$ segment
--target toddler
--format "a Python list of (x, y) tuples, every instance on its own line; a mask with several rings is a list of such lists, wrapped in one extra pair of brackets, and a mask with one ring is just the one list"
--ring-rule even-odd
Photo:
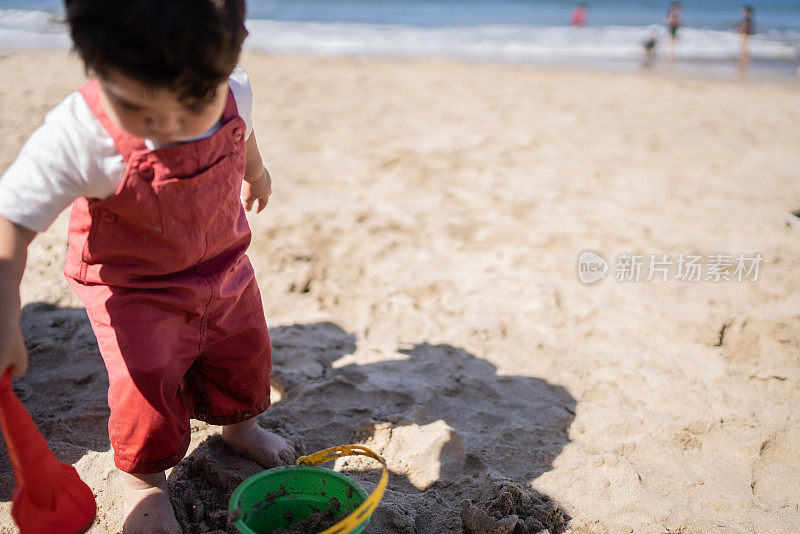
[(190, 417), (222, 426), (222, 439), (237, 452), (270, 467), (290, 461), (295, 451), (289, 441), (257, 425), (256, 416), (268, 408), (271, 365), (270, 341), (253, 269), (245, 253), (251, 237), (244, 209), (262, 211), (271, 192), (271, 179), (263, 164), (252, 128), (252, 97), (247, 75), (236, 65), (246, 36), (244, 0), (129, 0), (125, 2), (66, 0), (66, 15), (75, 49), (94, 78), (52, 110), (0, 180), (0, 372), (25, 373), (27, 357), (19, 327), (20, 307), (19, 286), (25, 264), (27, 247), (36, 233), (44, 230), (72, 202), (65, 276), (85, 306), (109, 375), (109, 434), (117, 467), (123, 472), (124, 532), (180, 532), (166, 490), (165, 470), (177, 464), (186, 453), (190, 438)]

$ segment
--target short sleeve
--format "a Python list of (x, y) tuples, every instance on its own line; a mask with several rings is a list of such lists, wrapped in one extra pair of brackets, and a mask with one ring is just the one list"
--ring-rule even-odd
[(246, 140), (253, 131), (252, 120), (253, 97), (248, 75), (241, 67), (236, 66), (229, 77), (229, 85), (232, 91), (239, 115), (244, 121), (246, 125)]
[(75, 199), (82, 196), (103, 198), (113, 194), (124, 173), (124, 163), (115, 148), (113, 142), (91, 113), (79, 93), (74, 93), (46, 115), (44, 124), (35, 131), (25, 144), (16, 159), (0, 178), (0, 215), (13, 222), (36, 232), (41, 232), (47, 229), (61, 212)]

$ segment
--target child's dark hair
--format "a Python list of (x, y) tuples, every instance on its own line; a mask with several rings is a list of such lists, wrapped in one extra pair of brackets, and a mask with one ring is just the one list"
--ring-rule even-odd
[(240, 55), (242, 44), (247, 35), (244, 24), (245, 10), (244, 0), (73, 0), (65, 0), (66, 14), (75, 50), (83, 60), (88, 73), (102, 77), (113, 70), (142, 83), (165, 87), (177, 92), (181, 100), (203, 102), (212, 98), (215, 90), (230, 75)]

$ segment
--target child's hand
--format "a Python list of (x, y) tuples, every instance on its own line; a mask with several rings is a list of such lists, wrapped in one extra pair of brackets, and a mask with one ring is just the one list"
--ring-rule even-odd
[(13, 223), (0, 215), (0, 374), (4, 373), (6, 369), (11, 368), (12, 374), (18, 376), (24, 374), (27, 369), (28, 359), (19, 325), (20, 315), (20, 305), (19, 288), (27, 257), (27, 247), (35, 235), (33, 231)]
[(247, 211), (251, 211), (254, 204), (257, 200), (257, 207), (256, 212), (259, 213), (267, 206), (268, 199), (272, 192), (271, 185), (271, 178), (265, 167), (261, 176), (251, 181), (244, 181), (242, 188), (242, 199), (244, 206)]
[(0, 376), (4, 373), (7, 368), (11, 368), (12, 375), (19, 376), (26, 372), (28, 364), (28, 357), (19, 326), (18, 321), (8, 320), (2, 320), (0, 323)]

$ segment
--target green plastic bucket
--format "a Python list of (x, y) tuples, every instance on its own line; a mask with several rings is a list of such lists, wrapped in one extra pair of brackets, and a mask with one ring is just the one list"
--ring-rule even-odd
[[(299, 465), (274, 468), (252, 476), (239, 485), (232, 495), (229, 504), (231, 523), (243, 534), (266, 534), (280, 528), (286, 528), (309, 518), (313, 513), (332, 510), (334, 517), (343, 518), (334, 525), (322, 531), (326, 533), (357, 534), (364, 530), (385, 489), (388, 477), (383, 459), (362, 446), (345, 446), (325, 450), (297, 460)], [(307, 464), (314, 464), (349, 455), (364, 455), (378, 459), (385, 467), (380, 483), (371, 497), (353, 480), (345, 475), (332, 470)]]

